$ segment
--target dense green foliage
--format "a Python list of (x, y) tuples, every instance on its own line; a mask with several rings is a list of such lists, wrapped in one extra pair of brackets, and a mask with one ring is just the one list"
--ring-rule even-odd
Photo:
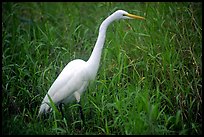
[[(2, 3), (2, 134), (202, 134), (202, 65), (201, 61), (202, 55), (201, 51), (202, 47), (202, 3)], [(125, 20), (117, 21), (110, 25), (107, 31), (107, 35), (100, 66), (96, 80), (91, 83), (81, 100), (82, 106), (84, 112), (86, 124), (82, 124), (79, 116), (77, 104), (74, 102), (64, 106), (65, 118), (62, 120), (59, 114), (54, 111), (45, 118), (37, 118), (38, 110), (41, 102), (54, 80), (68, 62), (74, 59), (79, 58), (86, 60), (89, 58), (97, 38), (99, 26), (103, 20), (117, 9), (123, 9), (131, 13), (145, 17), (146, 21), (136, 20)]]

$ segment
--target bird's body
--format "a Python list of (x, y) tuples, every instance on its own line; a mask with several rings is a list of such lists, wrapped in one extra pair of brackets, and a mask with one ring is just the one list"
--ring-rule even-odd
[[(74, 100), (74, 92), (78, 92), (80, 94), (84, 91), (82, 90), (86, 88), (88, 84), (88, 80), (85, 76), (87, 72), (86, 71), (86, 62), (82, 60), (76, 59), (78, 60), (74, 60), (67, 64), (60, 74), (54, 82), (50, 88), (48, 92), (49, 96), (52, 98), (53, 102), (57, 105), (59, 105), (59, 103), (69, 103), (69, 102)], [(46, 112), (49, 110), (50, 106), (44, 102), (49, 102), (49, 99), (47, 94), (43, 100), (44, 103), (41, 105), (39, 113)], [(70, 73), (67, 73), (68, 72)], [(70, 90), (67, 90), (68, 89)]]
[[(144, 19), (143, 17), (137, 16), (130, 14), (125, 11), (121, 10), (118, 10), (111, 15), (103, 21), (99, 29), (99, 33), (95, 46), (91, 55), (87, 62), (80, 59), (77, 59), (72, 61), (68, 63), (54, 82), (50, 88), (47, 94), (50, 96), (53, 102), (57, 105), (61, 103), (65, 103), (65, 104), (76, 99), (78, 103), (80, 100), (80, 96), (86, 89), (90, 80), (94, 80), (96, 76), (99, 66), (101, 55), (105, 40), (106, 32), (107, 28), (112, 21), (119, 19), (132, 19), (130, 18)], [(40, 107), (39, 114), (40, 115), (49, 111), (50, 107), (48, 104), (50, 102), (48, 96), (46, 95), (44, 98)]]

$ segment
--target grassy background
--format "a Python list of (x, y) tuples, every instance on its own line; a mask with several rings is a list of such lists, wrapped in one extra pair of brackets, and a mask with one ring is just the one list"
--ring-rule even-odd
[[(202, 127), (202, 65), (201, 61), (202, 55), (202, 12), (201, 3), (112, 3), (2, 3), (2, 134), (202, 134), (201, 125)], [(78, 113), (78, 109), (75, 103), (68, 104), (64, 106), (65, 115), (65, 119), (56, 116), (51, 113), (47, 119), (38, 119), (37, 115), (40, 104), (47, 91), (57, 76), (68, 62), (74, 59), (79, 58), (87, 60), (91, 53), (98, 34), (98, 29), (102, 21), (109, 15), (117, 9), (124, 9), (131, 13), (143, 16), (147, 19), (145, 21), (133, 20), (123, 20), (115, 22), (109, 26), (100, 66), (96, 80), (90, 84), (81, 101), (85, 117), (86, 125), (82, 125)]]

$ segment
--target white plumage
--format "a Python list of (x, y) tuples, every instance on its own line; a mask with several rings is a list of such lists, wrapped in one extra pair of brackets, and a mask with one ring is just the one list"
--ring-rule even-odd
[[(72, 61), (68, 63), (59, 75), (50, 88), (47, 94), (50, 96), (55, 104), (58, 105), (61, 103), (65, 103), (65, 104), (76, 99), (78, 103), (80, 100), (80, 96), (86, 89), (90, 80), (94, 80), (96, 76), (99, 66), (101, 55), (105, 40), (106, 32), (107, 28), (112, 21), (119, 19), (133, 19), (131, 18), (140, 19), (145, 19), (142, 17), (134, 15), (122, 10), (118, 10), (115, 12), (103, 21), (99, 29), (99, 33), (95, 46), (91, 55), (88, 61), (86, 62), (80, 59), (77, 59)], [(39, 112), (39, 116), (43, 113), (47, 113), (51, 107), (47, 104), (50, 103), (48, 96), (46, 95), (43, 100), (40, 107)]]

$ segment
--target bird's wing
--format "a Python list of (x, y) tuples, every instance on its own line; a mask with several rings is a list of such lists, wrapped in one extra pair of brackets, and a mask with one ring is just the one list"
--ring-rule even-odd
[[(48, 92), (49, 95), (52, 99), (55, 104), (57, 104), (59, 103), (71, 95), (78, 89), (82, 86), (85, 81), (84, 78), (85, 73), (86, 73), (84, 69), (86, 67), (84, 67), (86, 63), (82, 60), (76, 60), (72, 61), (68, 64), (65, 67), (54, 82), (50, 88)], [(48, 111), (49, 107), (46, 103), (48, 103), (50, 102), (48, 97), (47, 94), (44, 98), (39, 112)]]

